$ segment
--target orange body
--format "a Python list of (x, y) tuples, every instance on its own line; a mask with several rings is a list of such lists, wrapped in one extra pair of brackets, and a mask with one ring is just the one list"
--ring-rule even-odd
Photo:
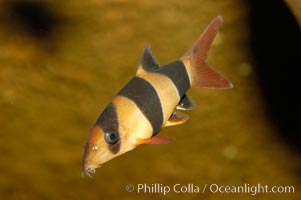
[(185, 93), (191, 87), (200, 87), (222, 89), (233, 88), (231, 83), (208, 66), (207, 61), (208, 52), (214, 38), (222, 23), (222, 17), (218, 16), (211, 22), (203, 33), (190, 49), (178, 60), (161, 67), (152, 53), (148, 45), (145, 49), (139, 64), (136, 76), (129, 81), (117, 94), (101, 114), (91, 130), (86, 143), (85, 148), (82, 165), (84, 173), (88, 175), (95, 172), (95, 168), (99, 167), (104, 163), (135, 148), (141, 144), (158, 144), (172, 142), (172, 138), (156, 135), (163, 127), (181, 124), (187, 121), (189, 116), (177, 110), (188, 110), (194, 107), (193, 103)]

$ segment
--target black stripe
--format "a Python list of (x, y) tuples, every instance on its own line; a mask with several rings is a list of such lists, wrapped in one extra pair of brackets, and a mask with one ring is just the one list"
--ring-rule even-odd
[(154, 72), (156, 72), (162, 74), (163, 74), (172, 80), (178, 91), (179, 96), (182, 97), (190, 87), (190, 82), (189, 77), (187, 73), (186, 69), (184, 65), (181, 61), (176, 61), (169, 64), (163, 66)]
[[(99, 117), (96, 122), (96, 125), (100, 126), (104, 132), (105, 133), (113, 133), (111, 132), (119, 133), (119, 127), (118, 118), (115, 106), (113, 103), (109, 103), (111, 104), (108, 104), (104, 111), (103, 111)], [(121, 143), (121, 141), (120, 139), (117, 143), (113, 144), (108, 144), (108, 147), (111, 152), (115, 154), (119, 152)]]
[(129, 81), (125, 87), (121, 89), (121, 90), (117, 95), (123, 96), (128, 98), (135, 102), (138, 107), (146, 117), (148, 119), (152, 126), (153, 130), (153, 135), (155, 135), (160, 130), (163, 123), (163, 114), (160, 100), (156, 91), (154, 87), (147, 81), (139, 77), (135, 77)]
[(105, 109), (104, 110), (99, 117), (96, 122), (96, 125), (99, 125), (102, 129), (103, 131), (108, 133), (113, 132), (118, 132), (118, 128), (119, 126), (118, 122), (118, 118), (115, 106), (113, 103), (109, 103)]

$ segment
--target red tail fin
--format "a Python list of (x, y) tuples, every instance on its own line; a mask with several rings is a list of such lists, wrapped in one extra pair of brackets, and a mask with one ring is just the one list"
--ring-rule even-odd
[(194, 44), (191, 49), (186, 52), (183, 56), (182, 59), (189, 57), (190, 59), (190, 76), (192, 79), (192, 86), (197, 87), (201, 87), (219, 89), (225, 89), (233, 87), (232, 83), (209, 67), (207, 63), (208, 52), (215, 36), (222, 24), (223, 20), (222, 16), (218, 16), (214, 19), (213, 19), (199, 38)]

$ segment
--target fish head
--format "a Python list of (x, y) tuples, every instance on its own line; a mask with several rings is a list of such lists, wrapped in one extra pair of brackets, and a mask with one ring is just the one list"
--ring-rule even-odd
[[(84, 153), (82, 163), (83, 174), (87, 174), (88, 176), (92, 173), (95, 173), (95, 169), (101, 166), (105, 163), (129, 151), (134, 149), (137, 145), (136, 138), (137, 126), (138, 122), (132, 120), (134, 113), (127, 109), (123, 111), (119, 107), (124, 107), (128, 108), (128, 106), (125, 106), (123, 101), (119, 101), (114, 103), (110, 103), (105, 109), (99, 117), (95, 124), (90, 131), (88, 138), (84, 147)], [(124, 114), (128, 117), (123, 117)]]
[(95, 169), (101, 167), (105, 163), (112, 159), (129, 151), (133, 149), (135, 145), (128, 141), (127, 137), (123, 137), (119, 132), (114, 131), (108, 132), (104, 132), (101, 126), (95, 125), (91, 130), (86, 143), (84, 147), (84, 153), (82, 162), (82, 166), (83, 174), (90, 176), (95, 173)]
[(153, 132), (152, 126), (148, 120), (138, 108), (134, 102), (125, 97), (119, 96), (115, 96), (112, 100), (100, 115), (92, 129), (91, 129), (84, 148), (84, 152), (82, 164), (83, 173), (89, 175), (95, 173), (95, 169), (101, 166), (105, 163), (127, 152), (132, 150), (141, 144), (141, 138), (149, 138), (152, 136)]

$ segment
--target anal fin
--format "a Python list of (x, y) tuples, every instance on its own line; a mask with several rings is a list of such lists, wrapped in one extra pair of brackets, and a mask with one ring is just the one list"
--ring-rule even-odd
[(185, 94), (181, 99), (177, 107), (178, 110), (191, 110), (195, 108), (196, 106), (193, 100), (192, 100)]
[(178, 111), (175, 111), (171, 116), (168, 121), (165, 125), (166, 126), (170, 126), (179, 125), (185, 123), (187, 120), (188, 122), (189, 116), (185, 114)]

